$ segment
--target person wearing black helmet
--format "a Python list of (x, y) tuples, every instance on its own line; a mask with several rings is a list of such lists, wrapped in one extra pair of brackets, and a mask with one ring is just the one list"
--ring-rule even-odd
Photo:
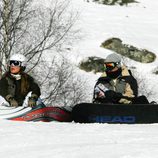
[(128, 70), (126, 66), (122, 64), (121, 60), (121, 56), (115, 53), (108, 55), (105, 60), (104, 63), (105, 72), (102, 75), (98, 80), (94, 88), (93, 102), (96, 103), (104, 103), (123, 104), (128, 104), (132, 103), (132, 99), (129, 98), (136, 98), (138, 94), (138, 87), (136, 79), (133, 77), (130, 71), (131, 70)]
[(31, 76), (24, 72), (26, 67), (27, 61), (25, 56), (21, 54), (15, 54), (11, 56), (8, 63), (8, 71), (3, 75), (1, 80), (0, 81), (0, 104), (8, 104), (9, 102), (9, 106), (17, 107), (18, 106), (22, 106), (26, 97), (28, 94), (29, 93), (31, 94), (28, 100), (27, 105), (31, 107), (32, 107), (36, 106), (36, 102), (39, 97), (41, 94), (40, 89), (38, 85)]

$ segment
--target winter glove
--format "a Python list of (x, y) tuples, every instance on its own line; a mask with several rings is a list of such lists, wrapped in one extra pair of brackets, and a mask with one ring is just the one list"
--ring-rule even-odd
[(13, 96), (9, 94), (9, 95), (6, 96), (6, 100), (9, 102), (10, 106), (14, 107), (18, 107), (18, 103), (14, 98)]
[(105, 93), (108, 89), (104, 84), (100, 83), (97, 85), (96, 86), (94, 90), (95, 98), (105, 98)]
[(96, 86), (94, 90), (95, 98), (105, 98), (105, 96), (104, 92), (97, 87)]
[(122, 98), (122, 94), (111, 90), (109, 90), (105, 92), (105, 95), (108, 100), (116, 102)]
[(30, 98), (29, 96), (28, 105), (29, 107), (33, 107), (36, 106), (36, 102), (38, 98), (39, 97), (35, 94), (32, 94)]

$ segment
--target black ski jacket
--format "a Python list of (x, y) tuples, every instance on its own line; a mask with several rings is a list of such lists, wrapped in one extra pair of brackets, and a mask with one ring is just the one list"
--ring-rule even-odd
[[(130, 98), (137, 97), (138, 93), (138, 87), (136, 79), (132, 76), (131, 72), (126, 68), (128, 67), (122, 66), (122, 72), (120, 76), (116, 79), (115, 80), (110, 78), (104, 73), (98, 80), (94, 88), (93, 103), (97, 99), (97, 95), (95, 93), (95, 87), (99, 85), (100, 86), (105, 88), (102, 89), (110, 90), (114, 91), (114, 92), (122, 94), (125, 98), (126, 97)], [(129, 104), (131, 101), (127, 99), (123, 99), (123, 98), (119, 100), (118, 99), (118, 103), (127, 104)]]

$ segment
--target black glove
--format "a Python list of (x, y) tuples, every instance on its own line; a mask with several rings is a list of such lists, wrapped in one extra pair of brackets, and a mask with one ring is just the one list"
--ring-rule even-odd
[(39, 97), (35, 94), (32, 94), (30, 98), (29, 96), (28, 105), (29, 107), (33, 107), (36, 106), (36, 102), (38, 98)]
[(105, 92), (105, 94), (106, 98), (110, 101), (112, 101), (116, 102), (122, 98), (122, 94), (111, 90), (109, 90)]
[(6, 100), (9, 102), (10, 106), (14, 107), (18, 107), (18, 103), (14, 98), (13, 96), (9, 94), (9, 95), (6, 96)]

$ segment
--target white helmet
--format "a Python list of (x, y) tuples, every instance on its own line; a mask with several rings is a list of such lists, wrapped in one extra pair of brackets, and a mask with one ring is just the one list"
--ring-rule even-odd
[(16, 61), (17, 61), (21, 62), (21, 66), (24, 67), (26, 67), (27, 63), (27, 61), (26, 57), (22, 54), (15, 54), (11, 56), (9, 60), (9, 61), (13, 61), (11, 60)]

